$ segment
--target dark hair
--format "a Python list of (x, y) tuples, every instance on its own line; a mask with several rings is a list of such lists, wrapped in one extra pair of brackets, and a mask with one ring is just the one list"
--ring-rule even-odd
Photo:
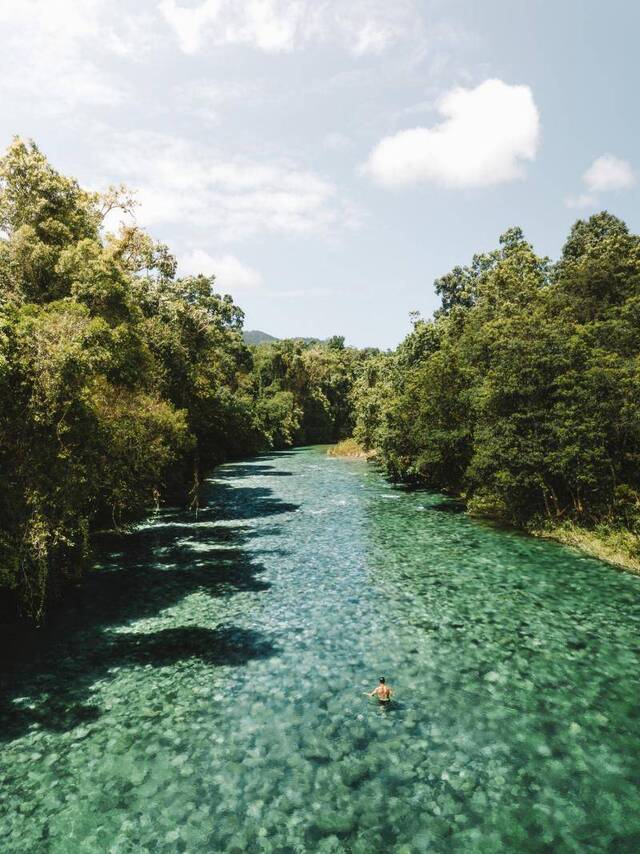
[(384, 684), (385, 682), (385, 676), (384, 678), (383, 676), (379, 678), (380, 683)]

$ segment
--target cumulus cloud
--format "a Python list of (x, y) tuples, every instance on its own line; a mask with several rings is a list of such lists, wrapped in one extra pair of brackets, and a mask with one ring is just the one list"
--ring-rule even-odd
[(86, 105), (102, 107), (118, 105), (123, 99), (126, 87), (105, 67), (107, 58), (139, 57), (147, 45), (148, 20), (146, 15), (132, 11), (119, 0), (3, 0), (0, 4), (0, 27), (2, 34), (2, 50), (0, 54), (0, 92), (6, 101), (12, 97), (38, 103), (39, 109), (51, 113), (69, 112)]
[(171, 88), (171, 97), (177, 108), (209, 124), (217, 123), (221, 120), (223, 110), (229, 106), (241, 103), (245, 105), (250, 102), (265, 101), (267, 97), (259, 81), (243, 82), (228, 80), (217, 82), (205, 79), (195, 79), (182, 84), (177, 84)]
[(213, 232), (218, 240), (236, 240), (264, 233), (328, 235), (359, 224), (358, 210), (340, 197), (333, 183), (290, 160), (260, 161), (244, 157), (228, 157), (184, 139), (156, 133), (145, 132), (113, 135), (105, 144), (103, 158), (106, 180), (123, 180), (136, 189), (139, 203), (138, 219), (147, 227), (163, 224), (188, 227), (192, 233)]
[(258, 271), (239, 260), (236, 256), (229, 254), (213, 256), (203, 249), (193, 249), (180, 258), (179, 271), (181, 275), (216, 275), (215, 287), (218, 291), (235, 293), (237, 291), (253, 290), (261, 287), (263, 283), (262, 275)]
[(173, 29), (183, 52), (193, 54), (205, 47), (228, 45), (244, 45), (270, 53), (294, 51), (310, 43), (336, 43), (355, 55), (378, 54), (402, 39), (415, 36), (422, 26), (417, 0), (396, 0), (392, 3), (381, 0), (315, 0), (249, 0), (245, 3), (234, 0), (205, 0), (194, 6), (185, 6), (175, 0), (161, 0), (159, 8), (167, 23)]
[(443, 120), (434, 126), (413, 128), (382, 139), (372, 151), (363, 171), (384, 187), (398, 187), (421, 182), (432, 183), (451, 188), (481, 187), (507, 182), (523, 176), (523, 162), (535, 159), (540, 137), (540, 119), (531, 89), (524, 85), (509, 85), (498, 79), (490, 79), (472, 89), (457, 88), (446, 93), (436, 106)]
[(580, 208), (595, 207), (597, 204), (597, 197), (589, 193), (579, 193), (581, 194), (567, 196), (565, 199), (565, 205), (570, 208)]
[(579, 208), (596, 207), (599, 203), (599, 194), (604, 192), (621, 191), (631, 189), (636, 183), (637, 177), (630, 163), (611, 154), (605, 154), (596, 158), (582, 175), (582, 181), (587, 190), (576, 195), (570, 195), (565, 198), (565, 205), (570, 208)]
[(603, 192), (615, 190), (622, 190), (631, 188), (636, 183), (636, 176), (629, 162), (610, 154), (605, 154), (595, 159), (583, 175), (583, 181), (590, 192)]

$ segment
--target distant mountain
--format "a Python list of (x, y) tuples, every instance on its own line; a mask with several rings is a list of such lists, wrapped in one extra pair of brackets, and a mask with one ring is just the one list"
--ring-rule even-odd
[(249, 345), (255, 345), (263, 343), (267, 343), (279, 340), (274, 336), (259, 330), (244, 330), (242, 334), (245, 343)]
[(323, 339), (304, 337), (291, 337), (287, 339), (281, 339), (259, 330), (243, 330), (243, 336), (244, 342), (248, 345), (255, 345), (274, 342), (281, 340), (293, 340), (300, 341), (307, 345), (324, 343)]

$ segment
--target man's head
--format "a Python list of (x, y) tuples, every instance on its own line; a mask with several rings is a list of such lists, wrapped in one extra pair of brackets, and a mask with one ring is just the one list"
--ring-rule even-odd
[(385, 684), (385, 677), (381, 676), (379, 679), (379, 680), (381, 684)]

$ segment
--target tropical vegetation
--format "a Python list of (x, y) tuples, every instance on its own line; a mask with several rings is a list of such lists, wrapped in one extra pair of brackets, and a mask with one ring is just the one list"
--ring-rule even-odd
[(168, 501), (197, 505), (203, 475), (222, 460), (295, 443), (334, 441), (352, 432), (352, 408), (348, 392), (360, 356), (338, 337), (325, 344), (286, 340), (251, 350), (242, 339), (243, 313), (230, 296), (217, 294), (214, 276), (177, 276), (177, 264), (169, 249), (132, 224), (110, 234), (104, 223), (113, 209), (131, 210), (133, 198), (123, 186), (103, 193), (88, 192), (54, 169), (35, 145), (16, 138), (0, 162), (0, 588), (5, 612), (19, 612), (39, 622), (48, 603), (80, 576), (90, 557), (90, 531), (99, 526), (126, 527), (155, 505)]
[(98, 527), (126, 528), (163, 501), (197, 506), (203, 477), (222, 460), (303, 444), (340, 442), (337, 455), (374, 455), (392, 480), (460, 495), (473, 513), (491, 516), (528, 530), (563, 535), (572, 542), (609, 541), (626, 562), (640, 564), (640, 238), (607, 211), (575, 223), (556, 264), (537, 254), (517, 227), (504, 233), (496, 250), (478, 256), (435, 281), (442, 305), (429, 320), (413, 314), (411, 331), (394, 352), (350, 349), (339, 335), (324, 341), (263, 337), (251, 347), (243, 340), (243, 313), (230, 296), (217, 293), (214, 275), (179, 276), (171, 251), (133, 223), (108, 231), (109, 214), (116, 209), (131, 212), (134, 199), (124, 186), (91, 193), (54, 169), (36, 145), (16, 138), (0, 161), (0, 588), (4, 610), (40, 622), (48, 604), (79, 578), (90, 559), (90, 533)]
[(442, 304), (429, 321), (414, 316), (413, 329), (393, 354), (381, 354), (369, 361), (355, 383), (356, 438), (366, 448), (374, 448), (391, 478), (464, 496), (471, 512), (576, 542), (575, 526), (612, 541), (636, 566), (640, 555), (640, 238), (616, 217), (605, 211), (573, 225), (557, 264), (537, 254), (517, 227), (502, 235), (498, 250), (475, 256), (468, 266), (457, 267), (434, 283)]

